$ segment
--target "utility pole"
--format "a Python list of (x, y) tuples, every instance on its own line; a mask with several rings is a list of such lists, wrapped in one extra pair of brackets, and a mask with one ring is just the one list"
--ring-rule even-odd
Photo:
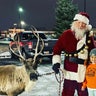
[(86, 0), (84, 0), (84, 12), (86, 12)]
[(23, 12), (23, 8), (21, 7), (20, 6), (18, 10), (19, 12), (19, 17), (20, 29), (21, 27), (21, 15)]

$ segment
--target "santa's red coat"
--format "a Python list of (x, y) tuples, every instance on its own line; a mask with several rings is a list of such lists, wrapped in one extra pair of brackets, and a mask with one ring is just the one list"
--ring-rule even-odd
[[(70, 30), (65, 30), (67, 31), (63, 32), (64, 33), (60, 36), (53, 49), (53, 61), (52, 59), (53, 64), (57, 63), (61, 63), (61, 57), (60, 56), (62, 51), (66, 51), (67, 53), (71, 53), (76, 51), (77, 49), (77, 45), (79, 41), (79, 40), (76, 39), (74, 34), (75, 33)], [(83, 79), (81, 80), (77, 80), (77, 78), (79, 78), (79, 76), (78, 76), (77, 75), (77, 74), (74, 74), (79, 72), (77, 71), (79, 70), (84, 71), (85, 69), (85, 66), (83, 65), (77, 64), (69, 61), (69, 58), (70, 56), (66, 58), (66, 57), (65, 55), (64, 66), (64, 70), (67, 71), (67, 72), (65, 72), (66, 74), (65, 73), (65, 78), (68, 79), (73, 80), (71, 79), (75, 80), (76, 79), (76, 81), (81, 82), (83, 81), (84, 78), (80, 78), (81, 79)], [(89, 37), (90, 43), (87, 43), (88, 48), (88, 52), (90, 52), (91, 49), (94, 48), (94, 45), (92, 36)], [(82, 75), (83, 73), (82, 72), (80, 73), (78, 75), (80, 74)], [(71, 76), (71, 77), (68, 75), (74, 75), (74, 76)], [(74, 78), (75, 75), (77, 76), (76, 78)], [(81, 68), (84, 70), (79, 69)], [(84, 68), (84, 69), (82, 68), (83, 66)], [(69, 72), (68, 73), (68, 74), (66, 73)]]

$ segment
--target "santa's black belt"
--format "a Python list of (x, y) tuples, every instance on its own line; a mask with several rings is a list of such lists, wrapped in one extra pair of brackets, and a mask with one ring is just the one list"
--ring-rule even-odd
[(73, 57), (69, 57), (69, 61), (72, 62), (79, 64), (84, 64), (84, 61), (86, 60), (79, 58)]

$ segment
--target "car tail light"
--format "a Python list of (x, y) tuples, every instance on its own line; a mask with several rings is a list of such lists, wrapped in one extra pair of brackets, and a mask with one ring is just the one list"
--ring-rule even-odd
[(32, 42), (28, 42), (28, 48), (31, 49), (32, 49)]
[(19, 46), (23, 46), (23, 43), (22, 42), (18, 43), (21, 45)]
[(11, 42), (10, 41), (9, 46), (12, 46), (13, 42)]

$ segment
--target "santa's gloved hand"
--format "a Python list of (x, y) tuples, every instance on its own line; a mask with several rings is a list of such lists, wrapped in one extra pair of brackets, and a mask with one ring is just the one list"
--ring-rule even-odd
[(60, 63), (57, 63), (53, 65), (52, 68), (55, 72), (57, 75), (59, 73)]

